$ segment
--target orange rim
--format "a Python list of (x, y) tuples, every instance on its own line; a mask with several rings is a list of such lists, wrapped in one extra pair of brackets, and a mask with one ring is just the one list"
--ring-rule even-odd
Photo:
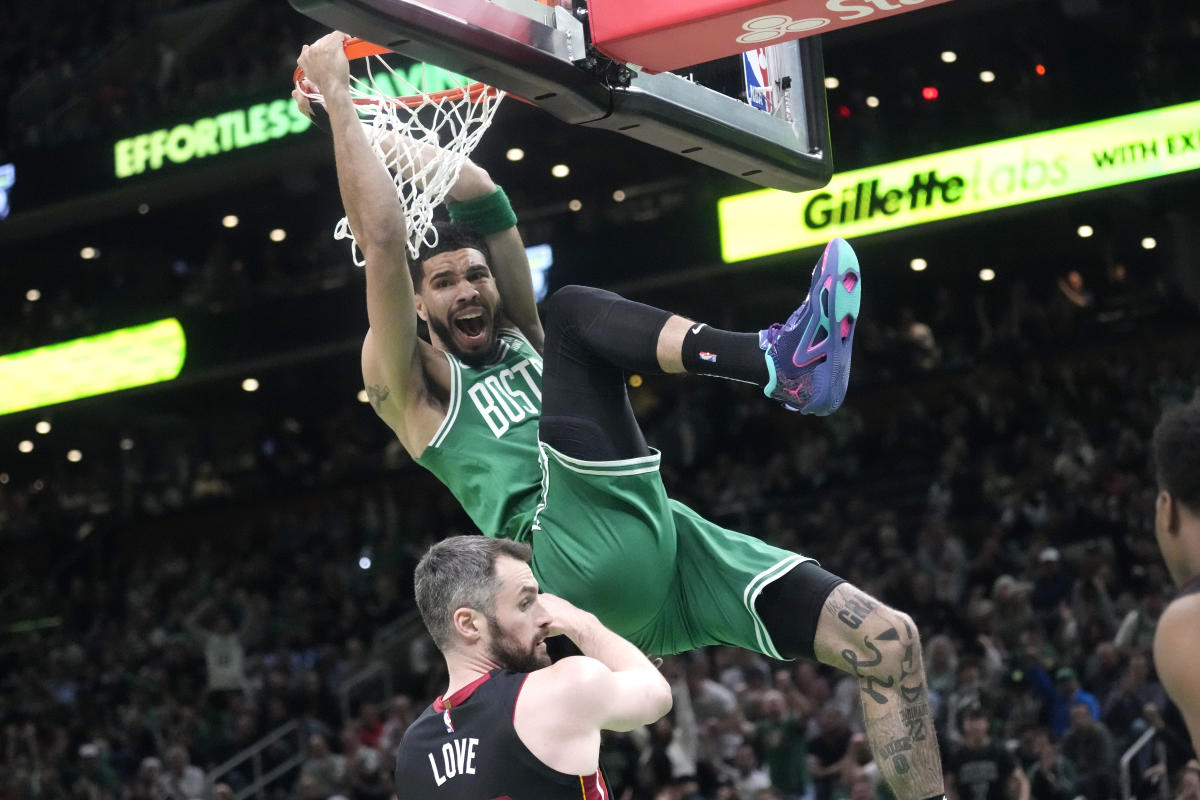
[[(500, 93), (498, 89), (479, 82), (427, 94), (392, 98), (396, 102), (411, 108), (418, 107), (430, 102), (438, 103), (458, 101), (465, 98), (472, 103), (497, 97)], [(351, 60), (393, 52), (387, 48), (352, 36), (344, 41), (343, 46), (347, 58)], [(385, 101), (380, 99), (356, 98), (353, 102), (358, 105), (374, 105)], [(297, 65), (292, 80), (297, 86), (305, 76), (303, 69)]]

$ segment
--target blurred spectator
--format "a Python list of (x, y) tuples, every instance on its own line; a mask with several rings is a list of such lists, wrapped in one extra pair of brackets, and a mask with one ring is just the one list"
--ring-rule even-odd
[(1030, 789), (1028, 780), (1023, 770), (1006, 748), (992, 742), (989, 731), (989, 718), (981, 707), (970, 707), (962, 713), (962, 743), (951, 749), (943, 764), (948, 790), (960, 798), (977, 798), (989, 800), (1013, 797), (1028, 800)]
[(345, 793), (348, 783), (346, 760), (343, 756), (330, 752), (325, 738), (320, 735), (312, 735), (308, 742), (308, 756), (301, 765), (300, 774), (302, 778), (309, 778), (312, 782), (312, 791), (323, 800), (333, 795)]
[(194, 800), (198, 798), (208, 798), (209, 789), (204, 770), (191, 764), (187, 749), (179, 744), (168, 749), (166, 757), (166, 768), (159, 778), (159, 786), (163, 793), (172, 800)]
[(848, 725), (843, 712), (836, 705), (830, 704), (822, 708), (818, 717), (818, 733), (809, 739), (807, 745), (809, 756), (809, 772), (813, 779), (815, 800), (833, 800), (838, 792), (845, 788), (842, 778), (849, 761), (852, 732)]
[(1073, 764), (1061, 755), (1058, 751), (1046, 730), (1040, 728), (1034, 735), (1034, 754), (1036, 759), (1028, 769), (1028, 777), (1032, 800), (1072, 800), (1076, 797), (1075, 780), (1075, 772)]
[(1096, 720), (1090, 707), (1084, 703), (1076, 703), (1070, 706), (1070, 727), (1059, 743), (1060, 752), (1075, 765), (1077, 777), (1076, 785), (1079, 795), (1090, 800), (1108, 800), (1117, 783), (1116, 766), (1118, 756), (1112, 735), (1104, 724)]

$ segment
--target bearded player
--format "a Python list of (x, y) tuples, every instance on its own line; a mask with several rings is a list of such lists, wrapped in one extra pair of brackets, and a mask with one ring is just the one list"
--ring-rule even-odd
[[(830, 242), (813, 275), (808, 297), (786, 322), (753, 334), (723, 331), (595, 289), (567, 286), (549, 299), (545, 330), (539, 320), (523, 246), (511, 207), (485, 171), (468, 162), (447, 197), (452, 226), (438, 228), (438, 242), (407, 263), (405, 218), (386, 167), (374, 155), (350, 100), (343, 34), (334, 32), (302, 51), (298, 63), (324, 100), (333, 138), (340, 191), (350, 225), (365, 258), (369, 328), (362, 350), (362, 371), (372, 405), (414, 459), (445, 483), (483, 532), (532, 544), (531, 569), (540, 586), (595, 614), (604, 624), (648, 653), (669, 654), (713, 644), (741, 646), (775, 658), (815, 658), (858, 677), (868, 738), (898, 800), (941, 798), (943, 778), (926, 691), (918, 632), (912, 620), (820, 568), (813, 560), (721, 528), (667, 497), (658, 469), (660, 455), (647, 446), (625, 394), (624, 371), (697, 373), (752, 383), (790, 409), (821, 415), (834, 412), (845, 395), (860, 289), (857, 259), (845, 241)], [(429, 323), (429, 344), (418, 338), (418, 319)], [(307, 111), (305, 96), (297, 89), (295, 99)]]

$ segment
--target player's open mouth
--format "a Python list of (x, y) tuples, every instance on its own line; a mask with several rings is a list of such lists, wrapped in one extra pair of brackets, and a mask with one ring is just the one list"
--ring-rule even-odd
[(465, 312), (453, 320), (455, 326), (468, 340), (476, 340), (482, 337), (486, 329), (486, 322), (484, 314), (482, 310), (478, 309)]

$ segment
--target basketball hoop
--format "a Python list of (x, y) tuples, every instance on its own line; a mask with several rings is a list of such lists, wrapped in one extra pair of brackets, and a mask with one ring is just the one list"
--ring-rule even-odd
[[(422, 244), (437, 245), (437, 232), (432, 226), (434, 210), (457, 180), (462, 167), (491, 123), (505, 92), (425, 64), (407, 72), (393, 68), (382, 56), (393, 51), (360, 39), (346, 39), (344, 47), (348, 60), (365, 59), (366, 77), (350, 76), (350, 94), (376, 156), (390, 168), (397, 194), (404, 208), (407, 228), (407, 244), (410, 255), (415, 259)], [(351, 239), (352, 258), (357, 266), (363, 265), (346, 217), (335, 226), (335, 239)], [(429, 89), (430, 76), (452, 84), (449, 88)], [(311, 102), (324, 103), (321, 94), (304, 92)], [(298, 66), (293, 77), (297, 89), (304, 74)]]

